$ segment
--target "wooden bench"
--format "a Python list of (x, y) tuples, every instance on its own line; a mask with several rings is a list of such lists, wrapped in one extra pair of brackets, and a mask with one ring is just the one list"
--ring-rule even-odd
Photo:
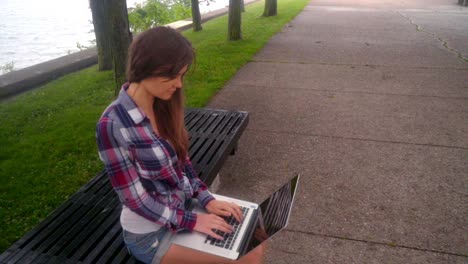
[[(119, 219), (121, 207), (120, 203), (110, 184), (106, 172), (101, 172), (60, 206), (36, 227), (27, 233), (9, 248), (0, 255), (0, 263), (138, 263), (127, 251), (122, 239)], [(190, 135), (190, 142), (189, 153), (195, 169), (201, 179), (210, 186), (229, 154), (233, 154), (237, 146), (237, 142), (248, 124), (248, 113), (207, 109), (187, 109), (185, 115), (185, 123)]]

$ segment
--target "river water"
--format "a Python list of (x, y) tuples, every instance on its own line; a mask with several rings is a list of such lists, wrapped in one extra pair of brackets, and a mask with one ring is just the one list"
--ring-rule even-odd
[[(92, 33), (93, 26), (91, 22), (92, 18), (88, 0), (0, 0), (0, 67), (2, 67), (8, 64), (13, 64), (14, 69), (20, 69), (63, 56), (73, 52), (79, 51), (77, 44), (88, 46), (93, 45), (89, 42), (95, 38), (93, 31)], [(228, 0), (218, 0), (207, 5), (203, 3), (200, 4), (201, 13), (204, 13), (224, 7), (228, 4)], [(127, 6), (131, 7), (138, 3), (144, 2), (141, 0), (127, 0)], [(0, 69), (0, 75), (4, 72)]]

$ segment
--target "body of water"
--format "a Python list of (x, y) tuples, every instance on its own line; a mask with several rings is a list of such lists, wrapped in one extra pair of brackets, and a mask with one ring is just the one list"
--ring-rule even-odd
[[(63, 56), (73, 52), (79, 51), (77, 43), (84, 46), (91, 46), (91, 40), (95, 39), (95, 35), (92, 31), (93, 27), (91, 20), (92, 18), (88, 0), (0, 0), (0, 66), (5, 66), (6, 64), (13, 63), (15, 69), (20, 69)], [(207, 5), (206, 2), (200, 4), (201, 13), (204, 13), (227, 6), (229, 0), (218, 0)], [(127, 6), (131, 7), (138, 3), (145, 2), (142, 0), (127, 0)]]

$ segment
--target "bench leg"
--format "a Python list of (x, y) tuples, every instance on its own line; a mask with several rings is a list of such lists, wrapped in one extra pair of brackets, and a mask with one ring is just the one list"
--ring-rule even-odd
[(209, 188), (209, 191), (212, 193), (217, 193), (219, 191), (221, 184), (221, 182), (220, 177), (219, 172), (213, 181)]
[(236, 152), (238, 147), (238, 146), (237, 142), (236, 144), (230, 153), (230, 155), (235, 155)]

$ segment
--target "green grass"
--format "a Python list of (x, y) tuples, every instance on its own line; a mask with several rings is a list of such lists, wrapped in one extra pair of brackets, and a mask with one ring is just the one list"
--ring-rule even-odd
[[(95, 143), (95, 123), (104, 109), (114, 98), (112, 72), (96, 72), (98, 67), (94, 66), (53, 81), (42, 87), (16, 97), (0, 104), (0, 227), (0, 253), (43, 219), (54, 209), (102, 169), (102, 165), (98, 158)], [(186, 91), (188, 106), (203, 107), (212, 97), (264, 44), (289, 21), (300, 12), (309, 0), (278, 0), (279, 15), (275, 17), (261, 17), (264, 2), (248, 5), (242, 19), (243, 41), (227, 42), (227, 16), (220, 17), (203, 24), (203, 31), (194, 33), (190, 30), (183, 33), (191, 40), (197, 51), (197, 63), (192, 73), (187, 76), (184, 87)]]

